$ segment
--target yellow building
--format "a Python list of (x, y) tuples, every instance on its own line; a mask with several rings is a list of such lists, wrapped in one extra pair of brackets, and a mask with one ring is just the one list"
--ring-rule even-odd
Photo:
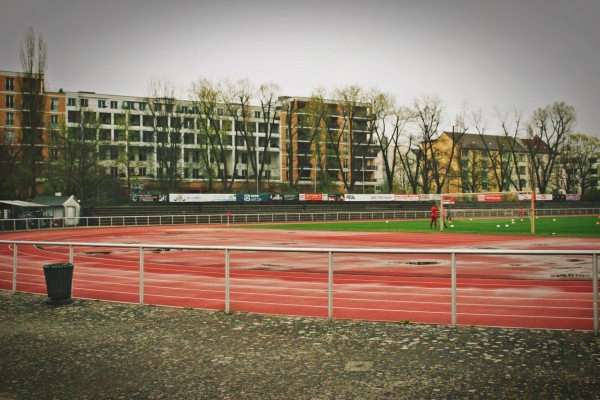
[(438, 139), (429, 143), (423, 144), (426, 156), (424, 163), (429, 165), (424, 166), (425, 181), (430, 183), (432, 191), (438, 189), (436, 185), (441, 184), (443, 193), (469, 193), (531, 190), (531, 171), (528, 151), (521, 140), (501, 135), (484, 135), (456, 132), (443, 132)]

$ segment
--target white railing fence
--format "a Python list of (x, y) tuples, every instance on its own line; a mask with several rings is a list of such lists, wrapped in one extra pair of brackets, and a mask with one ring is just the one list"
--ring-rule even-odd
[[(450, 258), (451, 321), (453, 328), (459, 323), (457, 309), (457, 271), (460, 266), (460, 257), (468, 255), (487, 256), (506, 256), (523, 255), (531, 257), (542, 256), (586, 256), (591, 258), (590, 273), (592, 284), (592, 293), (587, 294), (592, 296), (593, 312), (593, 332), (598, 336), (599, 324), (598, 301), (598, 256), (600, 250), (521, 250), (477, 249), (399, 249), (377, 248), (310, 248), (276, 247), (218, 246), (167, 245), (163, 244), (127, 244), (29, 241), (0, 240), (0, 244), (12, 249), (12, 257), (4, 256), (0, 261), (0, 269), (6, 270), (11, 268), (10, 263), (12, 258), (12, 284), (6, 288), (10, 287), (13, 292), (17, 291), (20, 263), (18, 250), (20, 246), (29, 246), (62, 248), (65, 254), (68, 248), (69, 262), (75, 264), (74, 247), (85, 247), (109, 249), (133, 249), (138, 253), (139, 267), (137, 271), (137, 279), (139, 283), (139, 305), (145, 304), (145, 264), (144, 255), (146, 251), (182, 251), (187, 250), (207, 252), (212, 251), (223, 252), (222, 269), (224, 269), (224, 291), (225, 295), (224, 310), (227, 314), (232, 311), (230, 295), (231, 287), (231, 256), (235, 253), (251, 252), (256, 253), (300, 253), (323, 256), (322, 263), (327, 265), (327, 318), (331, 320), (335, 317), (334, 312), (334, 306), (336, 291), (334, 291), (334, 276), (341, 273), (335, 271), (334, 258), (343, 254), (358, 254), (374, 256), (407, 254), (416, 255), (443, 255)], [(95, 256), (100, 257), (107, 251), (96, 251)], [(5, 250), (3, 254), (11, 254)], [(278, 289), (286, 290), (286, 286)]]
[[(376, 211), (310, 212), (236, 214), (202, 214), (150, 215), (106, 216), (79, 217), (77, 222), (66, 227), (104, 227), (197, 224), (261, 223), (292, 222), (346, 221), (351, 220), (384, 220), (429, 218), (429, 211)], [(20, 219), (0, 219), (0, 231), (12, 231), (34, 229), (60, 229), (65, 227), (62, 222), (58, 223), (52, 218), (24, 218)], [(453, 218), (514, 217), (518, 217), (518, 210), (510, 208), (488, 209), (460, 209), (452, 209)], [(536, 216), (585, 215), (600, 215), (600, 208), (536, 208)]]

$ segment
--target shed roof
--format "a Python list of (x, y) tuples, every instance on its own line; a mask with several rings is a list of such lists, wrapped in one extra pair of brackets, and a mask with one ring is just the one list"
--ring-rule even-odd
[(35, 203), (36, 202), (49, 206), (61, 206), (65, 204), (72, 196), (39, 196), (34, 199)]
[(17, 200), (0, 200), (0, 203), (14, 206), (25, 207), (47, 207), (47, 205), (43, 204), (36, 203)]

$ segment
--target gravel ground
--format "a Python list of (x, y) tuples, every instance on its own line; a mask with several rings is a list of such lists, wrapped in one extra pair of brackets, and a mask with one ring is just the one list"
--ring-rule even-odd
[(589, 332), (503, 329), (387, 323), (288, 317), (236, 313), (230, 314), (185, 308), (172, 308), (80, 300), (64, 306), (47, 306), (44, 296), (0, 291), (0, 399), (410, 399), (600, 399), (600, 339)]

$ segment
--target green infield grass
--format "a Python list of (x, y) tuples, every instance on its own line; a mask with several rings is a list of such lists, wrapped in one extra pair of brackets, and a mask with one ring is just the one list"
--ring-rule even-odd
[[(519, 235), (531, 235), (531, 221), (527, 218), (512, 218), (475, 218), (455, 219), (451, 222), (447, 221), (444, 231), (440, 232), (439, 224), (437, 230), (429, 228), (429, 220), (403, 220), (351, 221), (344, 222), (334, 221), (307, 223), (295, 223), (261, 224), (255, 226), (265, 229), (311, 230), (351, 231), (374, 232), (427, 232), (443, 234), (456, 234)], [(576, 237), (600, 237), (600, 217), (592, 216), (555, 216), (553, 217), (536, 217), (535, 222), (535, 236), (543, 236)]]

